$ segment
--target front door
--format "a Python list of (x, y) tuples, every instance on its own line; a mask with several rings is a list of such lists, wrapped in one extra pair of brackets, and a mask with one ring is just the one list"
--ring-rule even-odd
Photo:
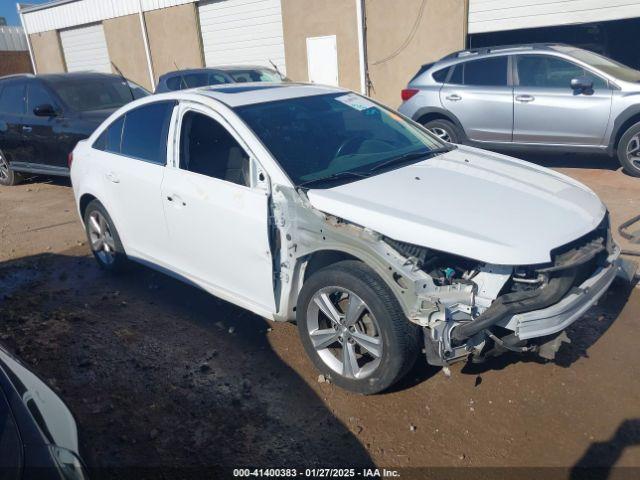
[[(68, 170), (68, 155), (74, 146), (70, 144), (69, 135), (60, 130), (66, 122), (60, 107), (46, 88), (37, 80), (31, 80), (27, 87), (27, 106), (24, 121), (25, 129), (24, 136), (25, 146), (29, 152), (31, 168), (42, 169), (51, 169), (54, 173)], [(53, 107), (56, 114), (48, 116), (36, 116), (35, 111), (36, 107), (41, 107), (46, 105)]]
[(10, 80), (2, 82), (0, 86), (0, 148), (11, 163), (19, 169), (27, 165), (31, 158), (24, 139), (25, 129), (24, 121), (25, 105), (25, 82), (22, 80)]
[(512, 138), (513, 116), (513, 90), (508, 81), (508, 73), (509, 57), (505, 55), (483, 59), (472, 60), (456, 65), (448, 80), (441, 89), (440, 94), (441, 104), (458, 118), (464, 129), (467, 137), (473, 141), (496, 142), (510, 142)]
[[(612, 98), (612, 92), (606, 80), (565, 59), (549, 55), (516, 55), (516, 85), (514, 89), (514, 143), (538, 143), (545, 144), (597, 146), (602, 145), (609, 120)], [(571, 89), (571, 79), (585, 77), (593, 82), (593, 88), (586, 90)]]
[(269, 316), (275, 311), (275, 304), (272, 274), (273, 270), (268, 237), (268, 192), (252, 186), (250, 160), (247, 150), (237, 136), (218, 115), (201, 107), (185, 106), (180, 123), (178, 151), (174, 157), (175, 168), (168, 167), (162, 184), (162, 196), (171, 244), (171, 264), (193, 281), (213, 293), (262, 315)]

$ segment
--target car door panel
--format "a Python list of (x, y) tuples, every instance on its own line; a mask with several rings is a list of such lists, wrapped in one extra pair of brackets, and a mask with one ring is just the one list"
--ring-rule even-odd
[(593, 74), (594, 88), (589, 91), (580, 91), (572, 89), (570, 85), (571, 78), (590, 73), (581, 67), (566, 60), (554, 57), (538, 55), (519, 55), (517, 63), (517, 76), (519, 84), (514, 87), (514, 128), (513, 139), (514, 143), (530, 143), (596, 146), (602, 145), (610, 118), (612, 91), (606, 82)]
[(268, 197), (264, 191), (256, 190), (176, 168), (168, 168), (162, 185), (162, 197), (172, 250), (170, 261), (203, 287), (215, 290), (215, 293), (237, 303), (239, 296), (241, 302), (254, 304), (252, 310), (259, 314), (263, 311), (273, 312), (275, 308), (272, 273), (272, 259), (270, 254), (268, 234)]
[(499, 142), (510, 142), (512, 138), (513, 116), (513, 89), (508, 83), (509, 61), (507, 55), (493, 58), (467, 61), (455, 66), (447, 81), (440, 90), (440, 96), (441, 104), (458, 118), (464, 129), (467, 137), (474, 141)]
[[(169, 261), (183, 274), (202, 287), (219, 296), (267, 317), (271, 316), (275, 310), (275, 300), (273, 286), (273, 268), (269, 240), (268, 193), (262, 189), (250, 187), (250, 180), (243, 175), (238, 175), (238, 165), (231, 165), (229, 153), (233, 151), (246, 161), (241, 165), (248, 165), (248, 150), (245, 145), (219, 114), (203, 107), (182, 104), (179, 124), (175, 129), (181, 140), (171, 142), (176, 148), (173, 165), (168, 166), (162, 184), (162, 198), (171, 246)], [(187, 115), (199, 117), (199, 138), (192, 123), (185, 127)], [(189, 151), (190, 166), (179, 159)], [(223, 164), (222, 170), (216, 171)]]
[(31, 159), (29, 155), (29, 151), (24, 138), (25, 133), (24, 126), (25, 94), (25, 82), (22, 80), (10, 80), (3, 83), (0, 95), (0, 147), (12, 164), (19, 169), (24, 167)]

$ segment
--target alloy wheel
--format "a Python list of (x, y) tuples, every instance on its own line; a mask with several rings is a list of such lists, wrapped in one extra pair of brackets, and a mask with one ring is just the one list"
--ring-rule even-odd
[(626, 153), (627, 158), (630, 163), (636, 168), (640, 170), (640, 133), (638, 133), (632, 137), (627, 144)]
[(451, 142), (451, 138), (449, 133), (444, 129), (439, 127), (433, 127), (428, 130), (430, 131), (440, 139), (444, 141), (449, 143)]
[(362, 379), (372, 374), (380, 364), (383, 352), (383, 345), (379, 325), (367, 304), (355, 292), (339, 287), (325, 287), (314, 294), (307, 310), (307, 326), (309, 337), (313, 346), (324, 363), (335, 372), (347, 378)]
[(9, 166), (7, 162), (1, 153), (0, 154), (0, 180), (5, 180), (9, 178)]
[(115, 261), (116, 255), (115, 242), (107, 219), (98, 211), (92, 211), (89, 217), (88, 228), (89, 238), (93, 252), (96, 254), (100, 261), (106, 265), (111, 265)]

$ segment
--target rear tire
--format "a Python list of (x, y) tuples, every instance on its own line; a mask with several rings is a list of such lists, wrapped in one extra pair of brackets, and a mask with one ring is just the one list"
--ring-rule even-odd
[(101, 268), (110, 272), (120, 272), (126, 269), (128, 264), (128, 260), (113, 221), (104, 207), (98, 200), (93, 200), (88, 204), (84, 213), (84, 223), (90, 248), (96, 260)]
[(299, 295), (297, 305), (297, 325), (303, 346), (317, 369), (339, 387), (361, 394), (373, 394), (385, 390), (400, 380), (415, 363), (420, 347), (420, 328), (408, 320), (390, 289), (375, 272), (361, 262), (349, 260), (330, 265), (313, 274), (304, 284)]
[(460, 131), (456, 125), (448, 120), (441, 119), (437, 119), (426, 122), (422, 125), (426, 128), (440, 139), (446, 142), (456, 144), (461, 143), (463, 137)]
[(640, 177), (640, 121), (627, 129), (620, 139), (617, 146), (617, 153), (618, 159), (626, 173), (635, 177)]
[(23, 176), (13, 170), (10, 165), (4, 154), (0, 150), (0, 185), (5, 186), (13, 186), (19, 184), (23, 180)]

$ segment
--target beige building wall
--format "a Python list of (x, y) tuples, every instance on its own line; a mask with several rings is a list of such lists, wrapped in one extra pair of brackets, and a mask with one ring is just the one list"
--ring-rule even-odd
[(336, 40), (338, 55), (338, 66), (339, 82), (341, 86), (359, 91), (360, 82), (356, 8), (354, 0), (282, 0), (283, 27), (287, 76), (295, 81), (309, 82), (307, 65), (306, 38), (311, 37), (336, 35)]
[(59, 36), (58, 31), (52, 30), (43, 32), (31, 34), (29, 35), (32, 47), (37, 73), (41, 74), (46, 73), (59, 73), (67, 71)]
[[(104, 20), (103, 25), (110, 59), (127, 78), (152, 91), (154, 86), (151, 82), (149, 75), (143, 37), (138, 14), (136, 14)], [(114, 73), (117, 73), (113, 66)]]
[(422, 65), (437, 60), (446, 54), (464, 48), (466, 41), (467, 15), (467, 0), (366, 0), (367, 38), (367, 49), (371, 96), (394, 108), (401, 103), (400, 92)]
[(145, 12), (145, 18), (156, 83), (159, 76), (169, 71), (176, 70), (176, 64), (179, 69), (192, 68), (199, 68), (204, 66), (198, 15), (195, 3)]

